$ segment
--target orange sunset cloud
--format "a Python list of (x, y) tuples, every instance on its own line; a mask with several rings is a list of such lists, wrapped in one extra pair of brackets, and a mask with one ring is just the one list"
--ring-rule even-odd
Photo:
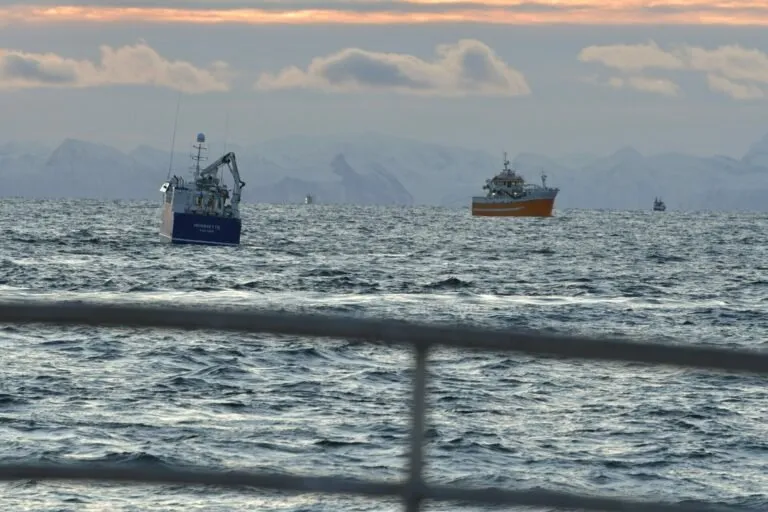
[(603, 25), (632, 24), (749, 25), (768, 26), (768, 5), (765, 1), (747, 0), (716, 1), (698, 0), (542, 0), (537, 1), (481, 0), (383, 0), (273, 1), (173, 1), (139, 2), (133, 7), (130, 1), (123, 2), (121, 7), (98, 5), (95, 1), (45, 2), (29, 2), (0, 7), (0, 23), (54, 23), (83, 22), (104, 23), (117, 22), (215, 24), (229, 23), (259, 25), (278, 24), (367, 24), (371, 25), (449, 23), (528, 24), (588, 24)]

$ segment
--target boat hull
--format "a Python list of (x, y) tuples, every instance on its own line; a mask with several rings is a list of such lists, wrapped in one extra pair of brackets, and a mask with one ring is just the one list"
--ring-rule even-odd
[(232, 246), (239, 245), (241, 232), (241, 220), (237, 218), (229, 218), (195, 214), (172, 212), (168, 207), (164, 212), (160, 234), (163, 240), (170, 243), (177, 244), (218, 245)]
[(552, 216), (555, 198), (542, 198), (513, 201), (495, 200), (484, 198), (474, 198), (472, 204), (472, 216), (479, 216), (508, 217), (548, 217)]

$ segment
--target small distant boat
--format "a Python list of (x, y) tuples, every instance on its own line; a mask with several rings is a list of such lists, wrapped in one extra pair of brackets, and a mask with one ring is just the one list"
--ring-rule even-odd
[[(164, 202), (160, 234), (166, 241), (176, 244), (226, 245), (231, 246), (240, 245), (241, 221), (239, 209), (241, 190), (246, 184), (241, 180), (234, 152), (228, 152), (207, 167), (200, 169), (200, 162), (206, 160), (205, 134), (201, 133), (197, 135), (197, 144), (192, 147), (197, 151), (192, 156), (193, 162), (193, 179), (189, 182), (175, 175), (161, 186), (160, 191), (163, 195)], [(231, 196), (228, 188), (223, 182), (223, 175), (219, 177), (219, 170), (226, 165), (234, 180)]]
[(504, 153), (504, 166), (501, 172), (491, 179), (487, 179), (483, 189), (488, 191), (486, 196), (476, 196), (472, 198), (472, 216), (506, 216), (551, 217), (555, 199), (559, 191), (559, 188), (551, 188), (546, 185), (546, 175), (542, 174), (542, 185), (528, 184), (516, 170), (510, 168), (506, 153)]
[(307, 194), (305, 197), (305, 204), (312, 204), (314, 199), (313, 200), (313, 196), (311, 194)]
[(666, 206), (664, 202), (659, 198), (658, 197), (654, 199), (653, 210), (654, 211), (664, 211), (666, 210)]

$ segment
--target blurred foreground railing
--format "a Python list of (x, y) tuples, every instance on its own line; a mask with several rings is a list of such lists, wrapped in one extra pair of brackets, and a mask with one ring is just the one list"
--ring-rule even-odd
[(147, 327), (192, 330), (208, 330), (346, 339), (353, 341), (411, 345), (415, 350), (415, 377), (413, 391), (410, 461), (408, 478), (400, 483), (352, 480), (338, 477), (304, 477), (252, 472), (222, 472), (203, 469), (135, 469), (85, 464), (43, 465), (0, 464), (0, 480), (84, 480), (163, 484), (209, 485), (238, 489), (253, 487), (282, 491), (343, 494), (403, 498), (407, 511), (418, 511), (425, 500), (474, 504), (612, 511), (690, 511), (723, 510), (715, 505), (654, 503), (535, 490), (470, 489), (426, 484), (423, 479), (427, 351), (436, 346), (487, 351), (511, 352), (549, 358), (617, 361), (669, 365), (729, 372), (768, 374), (768, 354), (736, 350), (518, 333), (466, 327), (420, 325), (401, 321), (349, 319), (286, 313), (82, 304), (23, 303), (0, 305), (0, 323), (15, 324), (89, 325), (103, 327)]

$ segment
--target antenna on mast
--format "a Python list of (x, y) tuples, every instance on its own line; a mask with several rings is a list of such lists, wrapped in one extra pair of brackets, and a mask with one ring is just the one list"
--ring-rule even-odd
[(195, 154), (191, 155), (192, 159), (195, 163), (193, 167), (195, 177), (195, 181), (199, 179), (200, 171), (200, 162), (208, 159), (202, 155), (203, 151), (208, 149), (205, 145), (206, 139), (204, 133), (198, 133), (196, 140), (196, 144), (192, 146), (197, 152), (196, 156)]
[(175, 148), (175, 141), (177, 129), (178, 118), (181, 99), (182, 94), (182, 90), (180, 89), (178, 94), (176, 110), (171, 146), (169, 167), (167, 176), (166, 180), (169, 180), (171, 175), (172, 169), (173, 159)]

